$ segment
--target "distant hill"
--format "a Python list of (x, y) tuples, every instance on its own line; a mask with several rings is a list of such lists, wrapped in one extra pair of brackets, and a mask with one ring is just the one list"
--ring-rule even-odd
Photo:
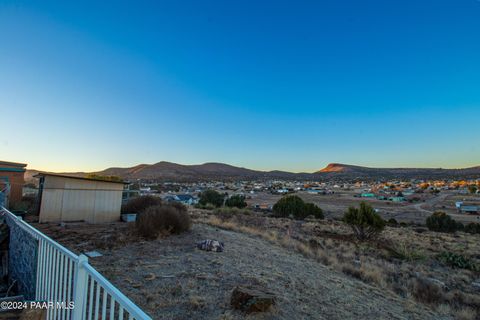
[[(138, 179), (149, 180), (176, 181), (221, 180), (241, 179), (239, 180), (268, 179), (307, 180), (352, 180), (357, 179), (370, 180), (393, 179), (409, 179), (480, 178), (480, 166), (470, 168), (458, 169), (424, 168), (374, 168), (336, 163), (331, 163), (324, 168), (314, 173), (294, 173), (282, 171), (261, 171), (244, 168), (221, 163), (208, 163), (197, 165), (185, 165), (162, 161), (154, 164), (141, 164), (128, 168), (113, 167), (94, 173), (99, 175), (112, 176), (118, 176), (127, 180), (134, 180)], [(27, 170), (26, 180), (30, 181), (37, 170)], [(62, 173), (74, 176), (86, 176), (86, 172), (75, 172), (73, 173)]]
[(314, 175), (322, 175), (331, 178), (355, 178), (390, 179), (401, 178), (405, 179), (426, 178), (475, 178), (480, 177), (480, 166), (473, 167), (469, 168), (455, 169), (429, 168), (374, 168), (351, 165), (336, 163), (331, 163), (326, 167), (314, 173)]
[(99, 175), (114, 175), (119, 176), (125, 179), (151, 179), (174, 180), (229, 179), (249, 179), (278, 178), (293, 179), (297, 176), (305, 175), (307, 176), (311, 174), (301, 174), (279, 171), (259, 171), (230, 165), (221, 163), (207, 163), (199, 165), (185, 165), (162, 161), (155, 164), (149, 165), (144, 164), (129, 168), (111, 168), (98, 172)]

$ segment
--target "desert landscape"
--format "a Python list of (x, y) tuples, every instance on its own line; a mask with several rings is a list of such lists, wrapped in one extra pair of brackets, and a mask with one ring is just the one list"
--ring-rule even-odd
[(365, 320), (480, 320), (480, 56), (480, 0), (264, 1), (185, 0), (173, 1), (0, 1), (0, 120), (0, 319), (13, 320)]
[[(366, 242), (356, 242), (349, 228), (341, 222), (332, 219), (304, 221), (267, 217), (247, 211), (233, 214), (197, 209), (192, 209), (189, 213), (194, 221), (190, 232), (149, 241), (138, 238), (132, 224), (119, 223), (94, 226), (82, 224), (33, 224), (38, 228), (77, 253), (97, 250), (102, 256), (90, 259), (92, 264), (138, 304), (156, 318), (175, 319), (289, 319), (298, 318), (321, 319), (383, 318), (396, 319), (476, 319), (480, 305), (480, 282), (478, 270), (459, 269), (442, 262), (438, 256), (446, 252), (466, 256), (476, 265), (480, 262), (478, 236), (464, 233), (441, 234), (419, 227), (387, 227), (378, 240)], [(276, 298), (275, 306), (266, 313), (246, 314), (230, 307), (230, 298), (233, 288), (240, 286), (260, 286), (272, 292)], [(217, 239), (225, 244), (224, 252), (205, 252), (196, 248), (195, 243), (204, 239)]]

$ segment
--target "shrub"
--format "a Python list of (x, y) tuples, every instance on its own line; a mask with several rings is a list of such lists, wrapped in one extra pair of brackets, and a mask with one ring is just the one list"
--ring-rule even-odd
[(123, 213), (135, 213), (140, 214), (143, 212), (148, 208), (152, 206), (157, 206), (162, 204), (162, 200), (160, 198), (151, 196), (140, 196), (132, 199), (122, 206), (121, 211)]
[(387, 249), (392, 257), (395, 258), (402, 260), (410, 261), (411, 262), (417, 260), (421, 260), (425, 259), (425, 256), (421, 253), (412, 248), (408, 247), (405, 243), (398, 245), (394, 247), (388, 247)]
[(323, 210), (314, 204), (312, 203), (305, 203), (305, 215), (308, 216), (312, 215), (313, 216), (317, 219), (323, 219), (324, 217)]
[(360, 240), (364, 240), (369, 239), (375, 237), (384, 229), (385, 225), (385, 221), (376, 213), (372, 207), (364, 202), (361, 202), (359, 208), (351, 207), (348, 210), (344, 215), (343, 221), (351, 227), (354, 232), (356, 237)]
[(160, 236), (165, 236), (171, 234), (178, 234), (187, 231), (191, 228), (191, 220), (185, 207), (181, 207), (176, 205), (158, 205), (149, 207), (141, 214), (137, 216), (136, 225), (137, 232), (143, 237), (150, 239), (154, 239)]
[(24, 211), (30, 214), (38, 213), (37, 212), (38, 204), (37, 200), (37, 196), (33, 195), (29, 195), (27, 196), (23, 196), (21, 200), (10, 205), (10, 209), (13, 211)]
[(294, 217), (301, 216), (303, 212), (305, 204), (303, 200), (299, 197), (294, 195), (289, 195), (291, 196), (286, 196), (281, 198), (273, 207), (273, 212), (278, 215), (283, 217), (287, 217), (292, 214)]
[(474, 271), (480, 270), (479, 269), (479, 268), (470, 258), (457, 254), (450, 252), (443, 252), (437, 257), (439, 261), (440, 261), (454, 268), (468, 269)]
[(443, 301), (443, 292), (441, 288), (436, 284), (432, 282), (425, 279), (417, 278), (410, 283), (412, 293), (416, 300), (428, 304), (434, 304), (432, 305), (438, 304)]
[(181, 211), (187, 212), (188, 211), (187, 207), (183, 204), (179, 202), (174, 202), (176, 201), (169, 203), (169, 206), (171, 206)]
[(199, 195), (199, 204), (205, 206), (208, 204), (210, 204), (216, 207), (219, 207), (223, 205), (224, 199), (224, 195), (214, 190), (206, 190)]
[(480, 224), (478, 223), (471, 222), (464, 227), (464, 231), (468, 233), (475, 234), (480, 234)]
[(475, 185), (470, 185), (466, 188), (468, 188), (469, 192), (473, 194), (477, 192), (477, 186)]
[(458, 222), (458, 223), (444, 212), (436, 212), (426, 219), (426, 224), (429, 230), (439, 232), (454, 232), (460, 229), (464, 226)]
[(229, 218), (236, 215), (242, 215), (240, 214), (247, 215), (251, 215), (251, 211), (247, 209), (242, 209), (235, 207), (221, 207), (223, 208), (218, 208), (214, 209), (213, 213), (223, 218)]
[(273, 212), (277, 215), (283, 217), (287, 217), (291, 215), (297, 219), (305, 219), (306, 217), (311, 215), (319, 219), (323, 218), (323, 211), (319, 207), (312, 203), (306, 203), (299, 197), (294, 195), (290, 195), (282, 198), (273, 206)]
[(393, 218), (390, 218), (387, 222), (388, 225), (391, 226), (397, 226), (398, 224), (397, 220)]
[(232, 196), (226, 200), (225, 205), (228, 207), (244, 208), (248, 205), (247, 204), (243, 195), (234, 195)]

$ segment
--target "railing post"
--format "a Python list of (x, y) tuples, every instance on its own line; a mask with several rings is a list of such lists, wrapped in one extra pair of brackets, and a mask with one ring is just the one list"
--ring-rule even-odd
[(87, 273), (84, 265), (88, 263), (88, 259), (86, 255), (80, 254), (78, 260), (75, 277), (74, 284), (73, 300), (74, 302), (73, 318), (71, 319), (78, 320), (83, 319), (83, 312), (85, 304), (86, 299), (87, 287)]

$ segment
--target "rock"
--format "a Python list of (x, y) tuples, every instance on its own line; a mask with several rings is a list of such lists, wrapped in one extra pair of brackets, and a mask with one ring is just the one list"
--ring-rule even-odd
[(242, 310), (248, 313), (255, 312), (263, 312), (268, 310), (271, 306), (275, 304), (275, 296), (271, 293), (262, 288), (258, 287), (253, 287), (237, 286), (233, 291), (231, 297), (231, 305), (236, 309)]
[(224, 250), (224, 243), (216, 240), (203, 240), (205, 241), (201, 241), (196, 244), (197, 248), (201, 249), (201, 250), (217, 252), (223, 252)]

